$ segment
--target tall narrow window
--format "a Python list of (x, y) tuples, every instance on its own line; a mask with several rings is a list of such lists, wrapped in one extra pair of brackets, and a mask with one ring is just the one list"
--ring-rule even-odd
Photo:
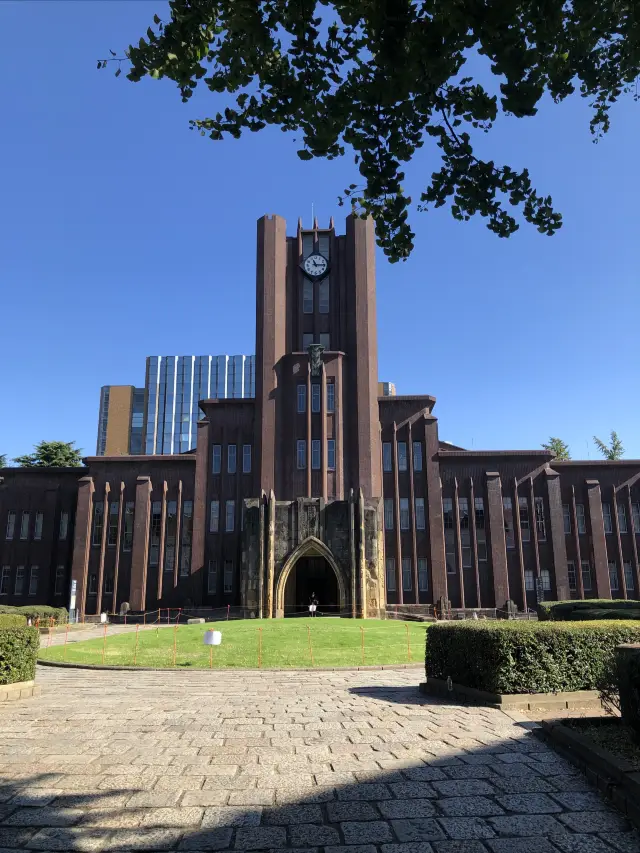
[(150, 565), (154, 566), (158, 565), (159, 559), (159, 551), (161, 530), (162, 508), (162, 501), (153, 501), (152, 506), (150, 529), (150, 537), (149, 560)]
[(114, 501), (109, 503), (108, 539), (108, 546), (114, 546), (117, 544), (119, 503)]
[(612, 592), (619, 590), (619, 584), (617, 572), (617, 567), (615, 562), (609, 560), (608, 567), (610, 583), (610, 588)]
[(462, 568), (472, 568), (472, 553), (470, 547), (462, 547)]
[(585, 592), (592, 590), (591, 573), (590, 565), (589, 561), (581, 561), (581, 572), (582, 578), (583, 588)]
[(313, 344), (313, 333), (303, 333), (303, 351), (307, 351), (309, 347)]
[(585, 510), (583, 504), (576, 504), (576, 515), (578, 534), (586, 534), (586, 529)]
[(228, 444), (227, 465), (227, 474), (235, 474), (237, 466), (237, 448), (235, 444)]
[(88, 577), (88, 595), (97, 595), (97, 574), (91, 573)]
[(164, 571), (168, 573), (173, 573), (176, 565), (176, 543), (177, 521), (177, 501), (172, 500), (167, 502), (167, 506), (165, 530), (165, 544)]
[(424, 498), (415, 498), (415, 507), (416, 529), (419, 530), (425, 530), (425, 505)]
[(2, 567), (0, 579), (0, 595), (4, 596), (9, 594), (10, 584), (10, 579), (11, 571), (10, 566), (6, 565)]
[(510, 497), (503, 497), (503, 512), (506, 546), (509, 550), (515, 548), (514, 522), (513, 515), (512, 501)]
[(403, 591), (412, 591), (412, 582), (411, 557), (402, 557), (402, 573)]
[(7, 521), (5, 538), (8, 540), (12, 540), (14, 536), (15, 529), (16, 515), (16, 511), (9, 511), (7, 515)]
[(632, 518), (633, 530), (636, 534), (640, 534), (640, 503), (635, 502), (631, 504), (632, 508)]
[(44, 517), (43, 512), (37, 511), (35, 515), (34, 530), (34, 540), (42, 540), (43, 524)]
[(476, 530), (484, 530), (485, 526), (484, 505), (483, 498), (477, 496), (474, 500), (475, 516)]
[(327, 468), (330, 470), (335, 470), (336, 465), (335, 452), (335, 439), (327, 439)]
[(443, 512), (443, 522), (445, 530), (453, 530), (453, 502), (451, 498), (442, 498)]
[(525, 578), (525, 591), (531, 591), (535, 590), (534, 574), (532, 570), (525, 570), (524, 574)]
[(332, 414), (335, 410), (335, 384), (332, 382), (328, 382), (326, 386), (327, 402), (327, 412)]
[(488, 555), (486, 541), (480, 541), (480, 539), (477, 543), (477, 556), (479, 562), (486, 562), (488, 559)]
[(209, 527), (211, 533), (219, 533), (219, 526), (220, 504), (219, 500), (212, 500), (210, 506), (210, 529)]
[(319, 336), (319, 343), (325, 350), (330, 351), (330, 335), (327, 333), (321, 333)]
[(313, 290), (313, 282), (305, 277), (303, 281), (303, 314), (313, 314), (314, 307)]
[(410, 530), (409, 507), (409, 499), (400, 497), (400, 530)]
[(398, 471), (407, 471), (407, 446), (406, 442), (398, 442), (397, 446), (398, 456)]
[(251, 473), (252, 467), (252, 444), (243, 444), (243, 474)]
[(301, 470), (306, 468), (306, 440), (297, 440), (297, 468)]
[(460, 524), (460, 530), (469, 530), (469, 514), (468, 499), (464, 497), (460, 497), (458, 500), (458, 505)]
[(104, 579), (104, 593), (107, 595), (112, 595), (114, 587), (114, 576), (112, 572), (106, 572)]
[(563, 504), (563, 516), (564, 534), (570, 534), (572, 529), (571, 524), (571, 517), (570, 506), (567, 504)]
[(311, 385), (312, 397), (312, 413), (319, 413), (321, 409), (321, 388), (320, 384), (315, 383)]
[(221, 466), (222, 446), (219, 444), (214, 444), (212, 448), (212, 474), (221, 474)]
[(520, 519), (520, 525), (522, 542), (529, 542), (531, 537), (528, 501), (526, 496), (520, 496), (518, 500)]
[(207, 590), (209, 595), (215, 595), (217, 592), (217, 560), (209, 560), (208, 565), (207, 586)]
[(413, 467), (415, 472), (422, 471), (423, 466), (422, 453), (422, 443), (419, 441), (413, 441)]
[(297, 413), (304, 413), (306, 410), (306, 392), (307, 388), (306, 384), (301, 383), (297, 385)]
[(395, 559), (391, 557), (386, 557), (386, 576), (387, 592), (396, 592), (396, 586)]
[(123, 551), (131, 551), (133, 542), (133, 527), (135, 503), (133, 502), (128, 502), (125, 504), (124, 521), (123, 544)]
[(390, 442), (383, 442), (382, 448), (383, 450), (383, 472), (392, 472), (392, 450)]
[(30, 571), (29, 584), (29, 588), (28, 592), (29, 596), (36, 596), (38, 591), (39, 571), (39, 566), (35, 565), (31, 567)]
[(429, 588), (429, 582), (427, 560), (426, 558), (418, 557), (418, 584), (420, 592), (426, 592)]
[(568, 578), (569, 582), (569, 589), (574, 592), (577, 588), (577, 580), (575, 564), (573, 561), (567, 561)]
[(628, 529), (626, 507), (620, 502), (617, 506), (618, 524), (620, 533), (627, 533)]
[(312, 440), (311, 444), (312, 452), (312, 469), (316, 470), (320, 469), (321, 465), (321, 440)]
[(27, 511), (23, 511), (21, 516), (20, 539), (25, 540), (28, 538), (29, 530), (30, 513)]
[(23, 565), (17, 566), (14, 593), (17, 596), (22, 596), (24, 593), (25, 569), (26, 568)]
[(330, 287), (330, 283), (328, 278), (324, 278), (319, 284), (318, 289), (318, 305), (320, 314), (329, 314)]
[(233, 590), (233, 561), (226, 560), (224, 564), (224, 594), (231, 594)]
[(612, 519), (611, 507), (609, 503), (602, 503), (603, 520), (604, 524), (604, 529), (605, 533), (609, 534), (613, 532)]
[(392, 498), (384, 498), (384, 524), (385, 530), (389, 531), (394, 529), (394, 508), (393, 503), (394, 503)]
[(193, 501), (183, 501), (181, 539), (180, 572), (180, 576), (188, 576), (190, 571), (192, 545), (193, 523)]
[(634, 575), (632, 570), (632, 566), (630, 562), (624, 562), (623, 567), (625, 580), (625, 584), (628, 591), (630, 590), (634, 590), (635, 581), (634, 580)]
[(546, 541), (546, 528), (544, 510), (544, 501), (542, 497), (535, 497), (535, 514), (537, 534), (539, 541)]
[(543, 591), (551, 591), (551, 583), (550, 572), (546, 569), (542, 569), (540, 572), (540, 576), (542, 588)]
[(102, 501), (97, 501), (94, 506), (94, 513), (93, 528), (92, 543), (95, 547), (101, 545), (104, 520), (104, 505)]
[(226, 532), (234, 532), (235, 526), (235, 500), (227, 500), (225, 506), (225, 528)]
[(63, 511), (60, 516), (59, 531), (59, 540), (66, 540), (68, 535), (69, 512)]

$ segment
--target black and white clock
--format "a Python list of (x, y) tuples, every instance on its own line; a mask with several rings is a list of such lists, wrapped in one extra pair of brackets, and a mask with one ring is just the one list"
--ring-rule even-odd
[(318, 253), (315, 253), (308, 256), (304, 261), (302, 266), (305, 273), (312, 279), (319, 279), (325, 276), (328, 271), (329, 265), (327, 259)]

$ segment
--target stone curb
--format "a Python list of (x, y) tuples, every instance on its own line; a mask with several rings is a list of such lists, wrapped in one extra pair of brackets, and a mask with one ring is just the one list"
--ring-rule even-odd
[(23, 682), (16, 682), (9, 684), (0, 684), (0, 702), (29, 698), (39, 695), (41, 692), (41, 687), (32, 680)]
[[(640, 773), (634, 765), (593, 744), (590, 740), (559, 721), (543, 721), (540, 727), (534, 731), (535, 736), (549, 745), (585, 773), (589, 781), (597, 787), (636, 827), (640, 829)], [(594, 718), (582, 718), (586, 721), (602, 722), (601, 716)]]
[(119, 665), (83, 664), (42, 659), (38, 659), (37, 664), (43, 666), (87, 670), (126, 671), (141, 672), (170, 672), (179, 673), (192, 672), (243, 673), (251, 673), (272, 672), (287, 673), (340, 672), (371, 671), (419, 669), (424, 669), (424, 663), (415, 663), (346, 667), (271, 668), (265, 667), (248, 669), (230, 667), (209, 669), (208, 667), (151, 667)]
[(601, 702), (597, 691), (582, 691), (551, 693), (513, 694), (495, 694), (458, 684), (452, 683), (450, 691), (446, 681), (428, 677), (428, 681), (420, 684), (420, 692), (424, 694), (478, 704), (502, 710), (519, 710), (523, 711), (548, 710), (554, 711), (570, 709), (578, 709), (595, 710), (601, 708)]

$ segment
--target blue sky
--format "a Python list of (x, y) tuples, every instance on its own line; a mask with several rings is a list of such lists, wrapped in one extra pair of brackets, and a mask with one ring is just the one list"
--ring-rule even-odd
[[(40, 439), (74, 440), (89, 455), (95, 450), (100, 385), (143, 384), (146, 355), (254, 352), (255, 222), (265, 212), (285, 216), (293, 233), (298, 215), (310, 224), (312, 202), (322, 224), (333, 214), (340, 229), (346, 212), (336, 204), (339, 192), (358, 177), (351, 160), (303, 163), (296, 157), (296, 141), (274, 129), (236, 141), (214, 143), (188, 130), (188, 120), (215, 111), (214, 97), (204, 92), (185, 106), (170, 81), (132, 83), (96, 69), (96, 60), (135, 41), (167, 6), (159, 0), (6, 2), (0, 3), (2, 104), (0, 238), (1, 325), (0, 454), (25, 454)], [(546, 238), (527, 225), (508, 241), (488, 233), (482, 220), (456, 224), (446, 209), (413, 215), (417, 246), (408, 263), (391, 265), (378, 256), (379, 378), (396, 382), (398, 392), (436, 395), (441, 437), (470, 448), (536, 448), (551, 434), (568, 441), (575, 458), (597, 458), (590, 438), (617, 429), (631, 457), (640, 457), (638, 200), (640, 192), (637, 146), (640, 106), (627, 99), (613, 111), (613, 130), (597, 146), (590, 141), (587, 104), (576, 97), (560, 106), (547, 104), (533, 120), (505, 120), (482, 142), (499, 162), (529, 166), (536, 187), (551, 194), (566, 223), (558, 236)], [(435, 151), (426, 146), (406, 173), (414, 199), (437, 163)]]

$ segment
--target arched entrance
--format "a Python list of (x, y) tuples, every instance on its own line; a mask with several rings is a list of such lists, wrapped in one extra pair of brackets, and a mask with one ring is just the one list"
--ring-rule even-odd
[(329, 615), (337, 615), (346, 608), (346, 597), (345, 586), (341, 571), (327, 546), (315, 537), (309, 537), (291, 553), (283, 566), (276, 588), (276, 610), (278, 616), (287, 616), (300, 615), (308, 610), (309, 600), (314, 592), (318, 601), (318, 612)]

